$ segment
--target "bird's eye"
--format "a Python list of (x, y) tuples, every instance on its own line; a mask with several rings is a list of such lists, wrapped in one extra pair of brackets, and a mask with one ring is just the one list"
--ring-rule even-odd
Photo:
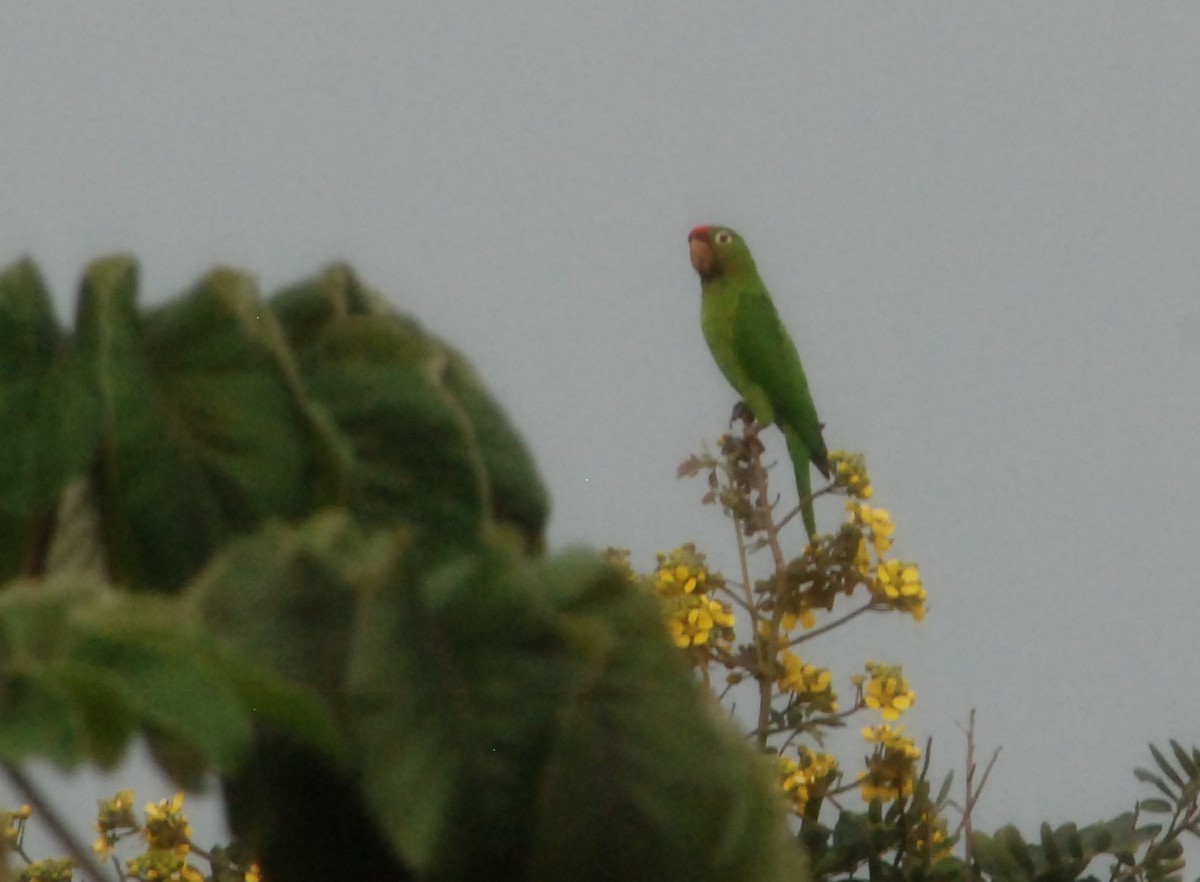
[(732, 233), (726, 230), (720, 230), (715, 236), (715, 242), (719, 245), (726, 245), (733, 241), (733, 237)]

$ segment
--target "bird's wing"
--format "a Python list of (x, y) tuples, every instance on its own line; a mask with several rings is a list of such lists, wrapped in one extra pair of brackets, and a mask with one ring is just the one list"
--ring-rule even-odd
[(783, 325), (769, 296), (765, 292), (744, 295), (740, 298), (733, 339), (738, 358), (748, 378), (763, 389), (774, 406), (777, 421), (794, 426), (807, 448), (814, 465), (828, 478), (827, 450), (821, 433), (821, 426), (797, 350)]

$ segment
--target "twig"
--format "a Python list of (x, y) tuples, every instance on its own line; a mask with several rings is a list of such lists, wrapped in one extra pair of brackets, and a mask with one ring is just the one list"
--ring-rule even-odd
[(954, 833), (956, 837), (961, 830), (963, 834), (965, 860), (970, 865), (971, 859), (972, 813), (985, 787), (991, 772), (999, 756), (1001, 748), (997, 748), (990, 759), (980, 780), (978, 788), (974, 788), (974, 774), (976, 770), (975, 757), (975, 742), (974, 737), (976, 712), (973, 707), (969, 715), (969, 722), (965, 732), (967, 740), (967, 748), (965, 786), (965, 802), (962, 819)]
[(972, 831), (971, 815), (975, 800), (973, 785), (975, 769), (974, 750), (974, 727), (976, 710), (972, 708), (969, 715), (969, 722), (966, 731), (967, 747), (965, 785), (965, 796), (963, 814), (955, 834), (962, 830), (964, 845), (964, 860), (969, 867), (972, 863), (972, 845), (971, 841)]
[(836, 619), (830, 621), (825, 624), (807, 631), (788, 643), (791, 647), (814, 638), (859, 616), (874, 609), (874, 601), (869, 601), (864, 605)]

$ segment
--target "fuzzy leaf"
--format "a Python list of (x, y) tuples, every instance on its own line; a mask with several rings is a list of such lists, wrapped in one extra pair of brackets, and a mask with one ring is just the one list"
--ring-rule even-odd
[(132, 699), (118, 678), (108, 671), (77, 662), (68, 662), (56, 667), (53, 673), (56, 680), (69, 694), (72, 702), (81, 719), (87, 755), (90, 761), (104, 769), (112, 769), (121, 761), (138, 727), (139, 721)]
[(26, 259), (0, 273), (0, 423), (4, 433), (0, 441), (0, 509), (8, 513), (31, 514), (51, 506), (68, 479), (82, 472), (97, 440), (98, 426), (95, 404), (68, 339), (57, 321), (49, 295), (34, 264)]
[(293, 366), (272, 313), (259, 302), (249, 277), (227, 270), (213, 271), (186, 297), (143, 314), (137, 308), (137, 269), (131, 258), (112, 258), (94, 263), (87, 272), (79, 304), (78, 341), (99, 392), (104, 443), (93, 481), (110, 568), (117, 581), (138, 588), (176, 590), (224, 541), (272, 515), (298, 516), (311, 508), (327, 462), (320, 433), (301, 404)]
[(97, 440), (99, 428), (96, 405), (76, 355), (55, 316), (50, 297), (33, 262), (23, 260), (0, 273), (0, 499), (0, 580), (40, 569), (57, 496), (71, 478), (83, 472)]
[(65, 768), (73, 768), (85, 759), (84, 745), (85, 739), (83, 723), (66, 688), (47, 670), (35, 669), (20, 673), (10, 672), (0, 680), (0, 760), (17, 763), (33, 758), (48, 759)]
[(357, 614), (356, 581), (385, 551), (366, 542), (346, 515), (330, 511), (293, 528), (278, 522), (269, 523), (256, 533), (230, 544), (187, 588), (186, 599), (211, 630), (249, 662), (317, 692), (334, 704), (344, 695), (345, 666)]
[(146, 640), (134, 633), (92, 634), (80, 647), (78, 656), (90, 664), (110, 672), (133, 702), (140, 718), (150, 727), (191, 745), (221, 766), (232, 767), (248, 746), (250, 738), (249, 718), (228, 687), (221, 683), (186, 644), (169, 646), (159, 639)]
[(300, 363), (307, 388), (335, 425), (353, 465), (349, 507), (365, 524), (378, 525), (409, 519), (451, 535), (473, 535), (489, 518), (511, 523), (521, 528), (531, 548), (539, 548), (548, 508), (545, 492), (525, 448), (466, 360), (450, 347), (423, 331), (417, 323), (393, 313), (379, 296), (362, 286), (346, 266), (335, 265), (316, 279), (290, 288), (272, 298), (271, 304)]
[(499, 864), (530, 879), (769, 878), (798, 857), (786, 837), (778, 796), (767, 781), (766, 765), (709, 714), (698, 686), (666, 639), (652, 600), (591, 556), (578, 555), (532, 565), (504, 543), (484, 545), (474, 553), (440, 553), (416, 539), (378, 589), (367, 595), (350, 669), (352, 707), (365, 763), (363, 777), (370, 802), (400, 855), (417, 870), (466, 879)]

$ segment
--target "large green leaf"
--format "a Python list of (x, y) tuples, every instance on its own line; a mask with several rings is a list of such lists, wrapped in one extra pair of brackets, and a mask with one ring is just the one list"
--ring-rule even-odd
[(33, 757), (49, 759), (64, 767), (75, 767), (85, 758), (83, 722), (67, 690), (49, 670), (35, 667), (25, 671), (7, 672), (0, 682), (0, 758), (9, 762), (19, 763)]
[(796, 866), (797, 850), (786, 835), (779, 798), (767, 781), (765, 766), (715, 714), (663, 632), (655, 604), (622, 576), (586, 554), (532, 564), (514, 547), (490, 542), (470, 552), (446, 552), (416, 540), (378, 589), (367, 595), (350, 669), (354, 729), (362, 749), (364, 787), (383, 827), (408, 863), (436, 878), (468, 878), (503, 867), (505, 879), (767, 879)]
[(519, 526), (526, 538), (528, 551), (542, 550), (542, 536), (549, 509), (548, 497), (525, 446), (468, 361), (450, 347), (443, 347), (448, 359), (440, 379), (444, 387), (457, 403), (469, 421), (473, 440), (487, 478), (490, 507), (496, 519)]
[(217, 767), (231, 768), (238, 764), (249, 746), (251, 735), (251, 716), (228, 685), (215, 675), (203, 653), (197, 650), (197, 640), (148, 623), (133, 625), (109, 621), (102, 627), (90, 628), (81, 636), (73, 656), (113, 676), (136, 710), (138, 719), (147, 729), (188, 745)]
[(359, 756), (344, 749), (349, 730), (346, 713), (346, 662), (360, 612), (359, 597), (377, 578), (403, 534), (366, 539), (347, 514), (328, 511), (296, 527), (271, 522), (255, 534), (230, 544), (192, 583), (184, 596), (215, 632), (256, 671), (284, 673), (299, 689), (319, 691), (327, 707), (344, 709), (337, 732), (326, 735), (321, 718), (302, 703), (256, 697), (253, 706), (272, 711), (258, 719), (256, 742), (244, 765), (223, 779), (230, 825), (278, 879), (362, 878), (383, 881), (406, 878), (395, 854), (372, 817), (353, 771)]
[(305, 407), (284, 339), (270, 310), (261, 305), (249, 276), (228, 270), (213, 270), (188, 296), (142, 314), (137, 307), (137, 270), (133, 259), (117, 257), (96, 262), (87, 271), (79, 305), (77, 336), (99, 393), (104, 437), (93, 480), (112, 577), (135, 588), (176, 590), (224, 541), (273, 515), (296, 517), (308, 511), (338, 482), (330, 473), (329, 441)]
[(72, 477), (83, 472), (96, 444), (99, 429), (95, 402), (70, 342), (57, 322), (49, 295), (34, 264), (26, 259), (0, 273), (0, 580), (38, 569), (46, 540), (41, 534), (53, 526), (52, 516), (58, 494)]
[(117, 673), (88, 664), (76, 662), (66, 662), (53, 668), (53, 678), (69, 695), (74, 708), (82, 723), (82, 746), (88, 760), (105, 769), (114, 768), (124, 756), (130, 742), (142, 722), (134, 706), (133, 700)]
[(193, 611), (173, 598), (120, 594), (89, 576), (69, 573), (53, 577), (9, 583), (0, 590), (0, 758), (15, 762), (42, 756), (68, 768), (88, 760), (109, 768), (119, 760), (136, 732), (148, 736), (164, 761), (164, 768), (182, 783), (192, 783), (213, 769), (231, 770), (242, 765), (256, 724), (286, 729), (294, 739), (336, 759), (344, 755), (344, 741), (327, 708), (307, 689), (253, 666), (219, 646), (195, 621)]
[(548, 508), (545, 490), (520, 439), (465, 360), (451, 348), (425, 332), (417, 323), (395, 314), (378, 295), (361, 285), (348, 267), (336, 264), (316, 279), (292, 287), (272, 298), (271, 304), (300, 363), (310, 393), (327, 411), (353, 455), (351, 509), (367, 524), (379, 524), (412, 519), (451, 535), (472, 535), (492, 519), (511, 523), (521, 528), (531, 548), (539, 548)]
[(312, 689), (335, 706), (345, 698), (345, 665), (358, 613), (358, 589), (385, 550), (365, 540), (344, 513), (327, 512), (293, 528), (278, 522), (269, 523), (255, 534), (230, 544), (189, 586), (186, 597), (211, 630), (250, 662)]
[(95, 579), (24, 580), (7, 584), (0, 593), (0, 751), (8, 761), (18, 762), (31, 757), (48, 758), (67, 768), (91, 758), (107, 766), (123, 751), (134, 728), (130, 721), (129, 699), (115, 678), (72, 656), (76, 647), (75, 614), (81, 608), (98, 603), (106, 591)]
[[(543, 561), (528, 558), (517, 535), (500, 533), (472, 545), (415, 526), (363, 534), (346, 515), (330, 513), (296, 526), (273, 524), (227, 547), (189, 588), (186, 597), (224, 641), (251, 661), (320, 691), (337, 711), (353, 751), (343, 760), (297, 742), (283, 725), (263, 727), (249, 761), (227, 786), (234, 829), (293, 879), (317, 878), (309, 845), (320, 836), (323, 867), (344, 859), (374, 878), (402, 878), (405, 865), (428, 878), (466, 878), (484, 871), (501, 878), (621, 878), (766, 879), (796, 865), (798, 851), (787, 835), (780, 802), (762, 762), (716, 715), (664, 633), (655, 602), (590, 554)], [(337, 846), (329, 833), (336, 817), (370, 829)]]

